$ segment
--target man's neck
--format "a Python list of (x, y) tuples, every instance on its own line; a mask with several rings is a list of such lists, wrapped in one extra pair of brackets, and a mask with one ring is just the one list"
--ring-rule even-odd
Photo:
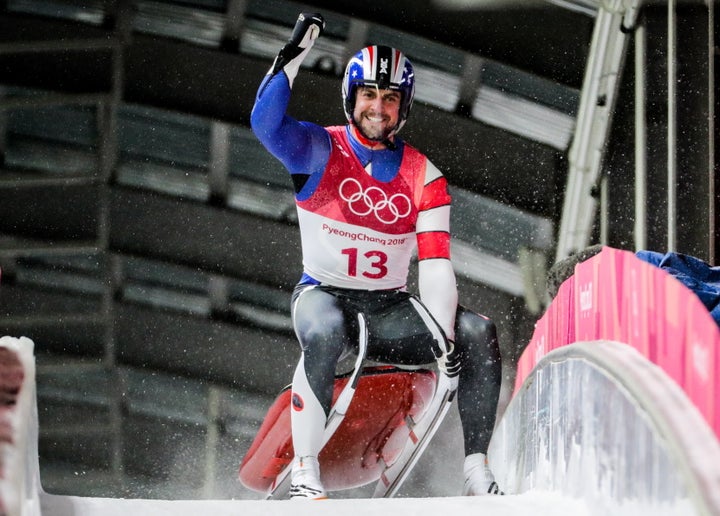
[[(351, 123), (350, 128), (351, 133), (360, 144), (372, 150), (379, 150), (384, 149), (387, 147), (384, 141), (379, 141), (371, 140), (362, 135), (355, 125)], [(392, 141), (392, 137), (391, 137), (389, 141)]]

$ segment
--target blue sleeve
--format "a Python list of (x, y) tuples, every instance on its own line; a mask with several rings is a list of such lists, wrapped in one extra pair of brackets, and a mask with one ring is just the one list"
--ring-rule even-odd
[(286, 114), (290, 98), (291, 90), (285, 73), (281, 72), (274, 75), (267, 75), (260, 86), (251, 115), (251, 126), (254, 133), (267, 150), (282, 162), (291, 174), (316, 175), (324, 170), (330, 154), (330, 136), (322, 126), (308, 122), (300, 122)]

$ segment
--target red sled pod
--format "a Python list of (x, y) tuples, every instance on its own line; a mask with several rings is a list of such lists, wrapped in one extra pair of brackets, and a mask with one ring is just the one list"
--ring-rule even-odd
[[(433, 371), (423, 369), (410, 371), (386, 366), (364, 369), (345, 417), (319, 455), (322, 481), (327, 490), (336, 491), (362, 486), (378, 480), (385, 468), (395, 462), (410, 436), (410, 430), (407, 424), (408, 419), (417, 420), (424, 414), (434, 395), (437, 377)], [(291, 391), (289, 387), (281, 392), (271, 406), (253, 442), (242, 461), (239, 470), (240, 481), (247, 488), (268, 494), (276, 478), (292, 460), (294, 456), (291, 433), (290, 414)], [(349, 376), (338, 376), (335, 381), (333, 404), (348, 381)]]

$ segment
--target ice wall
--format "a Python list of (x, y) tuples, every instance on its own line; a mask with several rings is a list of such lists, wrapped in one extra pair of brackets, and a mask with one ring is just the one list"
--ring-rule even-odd
[(584, 500), (592, 514), (621, 516), (626, 514), (681, 515), (720, 515), (720, 445), (700, 413), (675, 382), (633, 348), (625, 344), (605, 341), (573, 344), (555, 350), (545, 356), (530, 374), (509, 405), (494, 435), (490, 450), (491, 464), (499, 482), (508, 492), (521, 493), (531, 490), (555, 491)]
[(549, 351), (575, 342), (608, 340), (626, 343), (663, 369), (685, 392), (701, 413), (708, 424), (720, 438), (720, 330), (697, 296), (680, 282), (664, 271), (637, 258), (634, 253), (604, 247), (600, 253), (577, 265), (573, 275), (563, 283), (553, 301), (537, 324), (531, 340), (519, 361), (516, 385), (517, 390), (538, 361)]
[(635, 254), (606, 247), (597, 255), (575, 266), (574, 275), (563, 283), (549, 308), (537, 323), (532, 339), (519, 361), (514, 397), (503, 417), (491, 444), (492, 465), (505, 489), (517, 493), (533, 488), (556, 490), (586, 499), (595, 514), (720, 514), (720, 338), (718, 327), (696, 295), (664, 271), (636, 258)]

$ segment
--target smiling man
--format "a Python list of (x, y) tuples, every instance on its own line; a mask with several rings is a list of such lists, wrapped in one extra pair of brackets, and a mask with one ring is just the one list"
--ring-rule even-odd
[[(499, 490), (487, 463), (486, 453), (494, 425), (501, 380), (501, 365), (495, 325), (491, 320), (459, 305), (455, 276), (450, 258), (450, 198), (444, 176), (422, 153), (396, 136), (411, 111), (415, 88), (414, 67), (400, 50), (376, 44), (359, 50), (348, 62), (342, 83), (342, 96), (347, 125), (326, 127), (293, 119), (286, 112), (293, 84), (301, 64), (325, 25), (319, 14), (302, 13), (290, 39), (278, 55), (259, 89), (251, 118), (252, 128), (261, 143), (288, 168), (294, 187), (301, 238), (304, 270), (292, 296), (292, 321), (302, 352), (293, 378), (291, 419), (294, 453), (290, 494), (293, 498), (319, 499), (328, 497), (321, 481), (318, 459), (331, 401), (337, 362), (349, 353), (357, 352), (360, 331), (358, 313), (367, 324), (367, 358), (377, 362), (402, 365), (434, 364), (457, 385), (458, 407), (463, 430), (465, 486), (462, 493), (472, 495), (497, 494)], [(409, 266), (417, 251), (419, 296), (406, 291)]]

